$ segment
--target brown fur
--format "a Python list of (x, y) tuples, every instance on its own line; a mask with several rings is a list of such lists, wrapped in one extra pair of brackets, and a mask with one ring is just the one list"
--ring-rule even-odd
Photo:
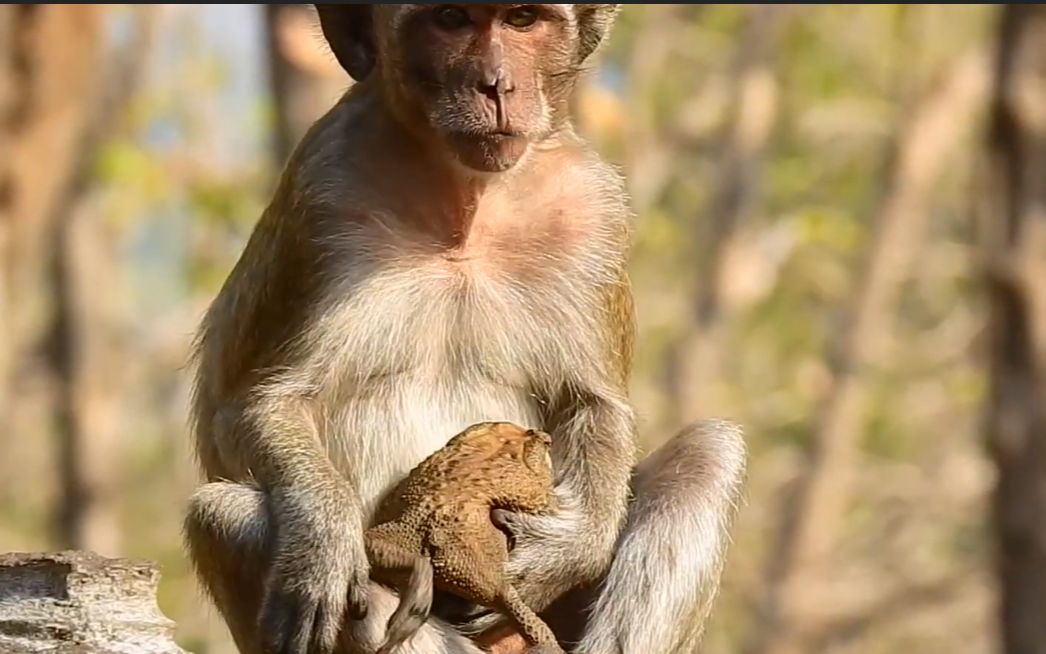
[[(383, 588), (370, 583), (363, 535), (382, 499), (414, 466), (471, 423), (495, 420), (535, 426), (552, 434), (556, 510), (546, 515), (500, 512), (499, 519), (515, 538), (506, 578), (525, 603), (540, 611), (572, 588), (595, 584), (605, 577), (614, 594), (600, 596), (576, 653), (610, 651), (647, 580), (660, 586), (642, 605), (673, 616), (631, 626), (626, 652), (660, 652), (700, 631), (705, 599), (713, 594), (744, 454), (734, 430), (719, 429), (718, 453), (707, 450), (705, 431), (685, 432), (675, 447), (682, 455), (644, 473), (652, 494), (635, 497), (644, 515), (628, 513), (629, 480), (634, 460), (634, 413), (626, 395), (635, 320), (625, 270), (631, 219), (621, 179), (573, 131), (565, 107), (579, 67), (610, 26), (617, 5), (542, 5), (537, 26), (519, 31), (505, 22), (512, 5), (468, 5), (466, 29), (447, 33), (434, 27), (432, 5), (320, 6), (321, 24), (336, 56), (359, 81), (308, 133), (291, 158), (243, 254), (202, 322), (198, 343), (194, 431), (200, 462), (209, 482), (193, 497), (185, 524), (190, 554), (242, 651), (304, 653), (373, 652), (395, 602)], [(432, 653), (478, 651), (441, 620), (430, 620), (402, 651)], [(679, 484), (679, 496), (667, 493), (674, 471), (692, 461), (705, 467), (693, 484)], [(498, 616), (473, 614), (460, 628), (473, 633), (496, 625)], [(636, 560), (679, 543), (695, 555)]]

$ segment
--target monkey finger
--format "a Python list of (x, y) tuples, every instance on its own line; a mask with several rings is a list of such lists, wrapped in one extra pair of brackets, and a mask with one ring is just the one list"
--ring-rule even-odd
[(492, 634), (509, 626), (510, 622), (506, 616), (499, 612), (486, 609), (480, 609), (470, 614), (467, 621), (457, 626), (463, 633), (474, 634), (484, 642)]
[(309, 649), (313, 631), (317, 606), (316, 602), (299, 600), (298, 608), (298, 620), (287, 626), (286, 635), (281, 654), (327, 654)]
[(308, 650), (308, 654), (329, 654), (335, 647), (342, 623), (341, 618), (343, 611), (332, 606), (328, 603), (319, 603), (316, 608)]
[(267, 594), (259, 618), (258, 626), (261, 640), (261, 649), (264, 654), (283, 654), (295, 628), (299, 621), (299, 607), (297, 603), (293, 602), (287, 594), (277, 590), (270, 590)]
[(491, 518), (494, 525), (509, 537), (508, 547), (510, 551), (534, 541), (540, 541), (544, 533), (542, 517), (531, 514), (517, 513), (505, 510), (496, 509), (491, 511)]
[(357, 621), (362, 620), (367, 616), (369, 607), (369, 595), (370, 589), (368, 575), (363, 575), (362, 577), (358, 576), (350, 582), (347, 594), (347, 604), (346, 611), (349, 618)]
[(490, 619), (491, 618), (497, 618), (500, 614), (493, 609), (480, 605), (471, 605), (460, 612), (460, 617), (459, 621), (463, 623), (467, 621), (475, 629), (479, 631), (486, 631), (478, 626), (476, 622), (482, 618)]
[(507, 548), (510, 552), (516, 547), (517, 531), (514, 525), (514, 519), (515, 515), (511, 512), (500, 509), (493, 509), (491, 512), (491, 520), (495, 527), (505, 535)]
[(514, 512), (502, 509), (494, 509), (490, 511), (491, 519), (495, 526), (501, 529), (510, 531), (514, 535), (520, 524), (520, 515)]

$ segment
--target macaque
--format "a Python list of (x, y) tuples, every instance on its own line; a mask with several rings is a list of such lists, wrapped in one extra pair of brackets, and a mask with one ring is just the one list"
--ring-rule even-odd
[[(580, 71), (606, 36), (619, 5), (462, 5), (318, 5), (320, 29), (339, 63), (357, 83), (308, 132), (287, 163), (270, 203), (201, 325), (197, 341), (193, 425), (197, 456), (207, 480), (191, 498), (184, 526), (191, 559), (241, 651), (288, 654), (374, 653), (397, 601), (392, 591), (371, 581), (362, 536), (381, 500), (414, 466), (467, 426), (482, 421), (510, 422), (551, 433), (556, 509), (545, 516), (499, 511), (495, 517), (514, 542), (505, 574), (522, 599), (550, 622), (562, 646), (577, 654), (688, 654), (695, 649), (715, 590), (746, 458), (739, 428), (725, 421), (705, 421), (688, 427), (636, 465), (636, 416), (627, 394), (634, 335), (634, 309), (626, 271), (632, 218), (622, 180), (573, 130), (568, 107)], [(477, 654), (503, 632), (506, 622), (495, 612), (436, 604), (433, 617), (399, 650), (401, 654)]]

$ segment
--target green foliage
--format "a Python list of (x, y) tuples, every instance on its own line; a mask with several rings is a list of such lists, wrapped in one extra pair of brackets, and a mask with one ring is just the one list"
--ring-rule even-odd
[(194, 255), (189, 263), (188, 278), (192, 287), (204, 291), (213, 293), (218, 290), (231, 269), (231, 265), (244, 245), (246, 236), (263, 209), (260, 199), (263, 194), (244, 194), (242, 181), (227, 181), (202, 180), (189, 188), (188, 200), (193, 209), (193, 213), (201, 228), (194, 233), (193, 250)]
[[(770, 284), (744, 302), (729, 302), (715, 345), (724, 356), (707, 413), (737, 416), (746, 425), (751, 451), (749, 513), (772, 515), (782, 488), (764, 479), (783, 457), (801, 469), (810, 456), (811, 436), (825, 405), (873, 230), (870, 221), (887, 188), (892, 151), (912, 108), (958, 56), (989, 46), (993, 8), (899, 5), (835, 6), (791, 6), (765, 64), (776, 85), (774, 126), (758, 156), (749, 211), (740, 217), (737, 245), (764, 263), (749, 274), (770, 270)], [(911, 552), (912, 566), (925, 555), (945, 569), (975, 566), (983, 550), (984, 529), (976, 490), (905, 504), (891, 477), (894, 470), (933, 470), (943, 451), (954, 452), (950, 472), (979, 461), (978, 418), (985, 382), (970, 347), (979, 327), (969, 207), (975, 133), (956, 137), (970, 140), (964, 155), (949, 162), (932, 191), (930, 229), (876, 345), (875, 359), (861, 369), (865, 413), (854, 504), (846, 516), (845, 540), (836, 556), (849, 569), (886, 584), (908, 563), (884, 560), (883, 548), (863, 544), (889, 542), (898, 524), (918, 524), (922, 547)], [(638, 295), (648, 298), (635, 385), (638, 397), (653, 398), (664, 392), (664, 367), (674, 342), (693, 330), (693, 297), (704, 281), (696, 274), (713, 233), (710, 223), (729, 146), (728, 128), (740, 110), (730, 97), (747, 29), (758, 6), (699, 6), (628, 6), (604, 60), (626, 77), (618, 97), (635, 121), (618, 133), (598, 135), (599, 146), (621, 160), (635, 188), (645, 189), (662, 171), (650, 167), (646, 145), (670, 161), (666, 177), (640, 212), (632, 268)], [(731, 556), (733, 564), (705, 648), (712, 653), (737, 651), (758, 622), (748, 599), (761, 593), (760, 576), (739, 571), (761, 568), (764, 556), (751, 532), (741, 531)], [(904, 644), (950, 643), (949, 651), (976, 652), (983, 640), (962, 629), (926, 639), (898, 621), (844, 650), (856, 652), (903, 651)], [(665, 48), (653, 78), (629, 79), (637, 57), (651, 57), (651, 47)], [(660, 413), (672, 408), (657, 401), (644, 407), (649, 423), (671, 430)], [(742, 522), (742, 528), (769, 535), (767, 525)], [(881, 518), (885, 505), (897, 516), (890, 522)], [(868, 582), (864, 591), (874, 595), (879, 584)], [(965, 590), (960, 605), (978, 593)]]

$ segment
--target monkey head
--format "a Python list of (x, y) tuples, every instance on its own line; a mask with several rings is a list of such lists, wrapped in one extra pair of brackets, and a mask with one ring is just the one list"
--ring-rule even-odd
[(530, 146), (550, 137), (568, 121), (568, 101), (581, 65), (597, 47), (612, 24), (620, 5), (529, 5), (463, 4), (459, 5), (317, 5), (322, 31), (340, 64), (356, 80), (379, 85), (389, 110), (407, 129), (472, 170), (489, 173), (508, 170), (518, 162)]

